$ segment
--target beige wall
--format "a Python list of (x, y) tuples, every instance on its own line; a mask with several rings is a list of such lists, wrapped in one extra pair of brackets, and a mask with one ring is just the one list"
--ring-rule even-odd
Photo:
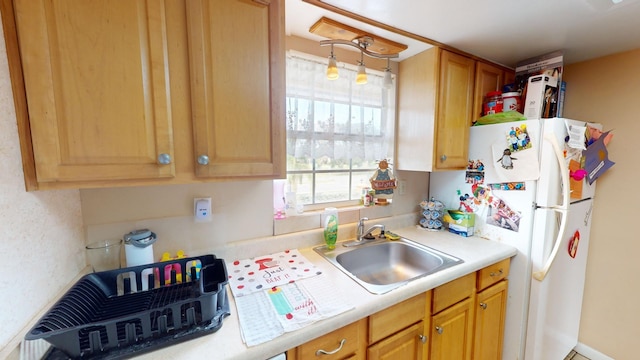
[(636, 229), (638, 215), (636, 207), (640, 202), (640, 194), (635, 184), (639, 174), (636, 162), (639, 152), (633, 139), (636, 133), (640, 133), (640, 120), (636, 106), (640, 97), (640, 49), (567, 66), (563, 77), (567, 82), (567, 91), (565, 107), (565, 117), (604, 123), (605, 129), (613, 129), (615, 137), (608, 147), (609, 156), (616, 164), (598, 180), (596, 204), (593, 221), (579, 341), (615, 359), (633, 359), (638, 357), (638, 325), (640, 321), (640, 314), (636, 300), (640, 293), (640, 282), (636, 280), (640, 272), (640, 243)]
[(54, 298), (63, 287), (75, 277), (85, 265), (84, 243), (79, 192), (75, 190), (52, 191), (29, 193), (25, 192), (13, 97), (9, 77), (4, 38), (0, 33), (0, 249), (0, 293), (2, 297), (0, 301), (0, 358), (5, 358), (6, 352), (15, 347), (20, 338), (12, 340), (46, 304)]

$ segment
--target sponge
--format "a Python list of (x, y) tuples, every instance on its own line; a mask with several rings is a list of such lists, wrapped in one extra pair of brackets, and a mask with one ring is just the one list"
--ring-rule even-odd
[(389, 240), (396, 240), (400, 239), (400, 236), (396, 234), (389, 231), (385, 231), (385, 237)]

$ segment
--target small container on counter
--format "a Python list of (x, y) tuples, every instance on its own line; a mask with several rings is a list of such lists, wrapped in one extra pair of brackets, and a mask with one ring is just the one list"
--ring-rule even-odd
[(153, 249), (153, 243), (155, 243), (157, 238), (156, 234), (147, 229), (133, 230), (129, 233), (124, 235), (125, 251), (125, 255), (127, 267), (136, 266), (152, 263), (154, 262)]

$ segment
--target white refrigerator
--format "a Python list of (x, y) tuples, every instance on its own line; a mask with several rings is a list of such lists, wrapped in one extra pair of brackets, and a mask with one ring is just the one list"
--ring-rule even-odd
[[(534, 360), (564, 359), (577, 344), (589, 242), (589, 231), (592, 214), (595, 182), (590, 186), (586, 178), (572, 181), (570, 174), (579, 177), (580, 171), (569, 172), (569, 166), (576, 170), (574, 161), (580, 161), (585, 137), (580, 137), (588, 123), (573, 120), (552, 118), (471, 127), (469, 164), (466, 171), (435, 172), (431, 174), (429, 196), (444, 202), (447, 208), (475, 213), (474, 235), (513, 246), (519, 251), (511, 262), (504, 338), (503, 359)], [(589, 123), (589, 127), (601, 129), (601, 125)]]

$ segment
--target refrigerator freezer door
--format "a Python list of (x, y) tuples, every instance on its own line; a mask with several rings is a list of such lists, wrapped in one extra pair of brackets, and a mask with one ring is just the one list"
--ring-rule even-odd
[[(532, 281), (531, 287), (526, 346), (526, 360), (564, 359), (577, 344), (584, 287), (589, 243), (589, 232), (593, 200), (586, 200), (570, 205), (564, 234), (560, 235), (561, 242), (558, 255), (543, 281)], [(554, 245), (558, 230), (561, 226), (557, 212), (546, 209), (538, 209), (535, 213), (532, 250), (531, 256), (534, 272), (543, 267)]]

